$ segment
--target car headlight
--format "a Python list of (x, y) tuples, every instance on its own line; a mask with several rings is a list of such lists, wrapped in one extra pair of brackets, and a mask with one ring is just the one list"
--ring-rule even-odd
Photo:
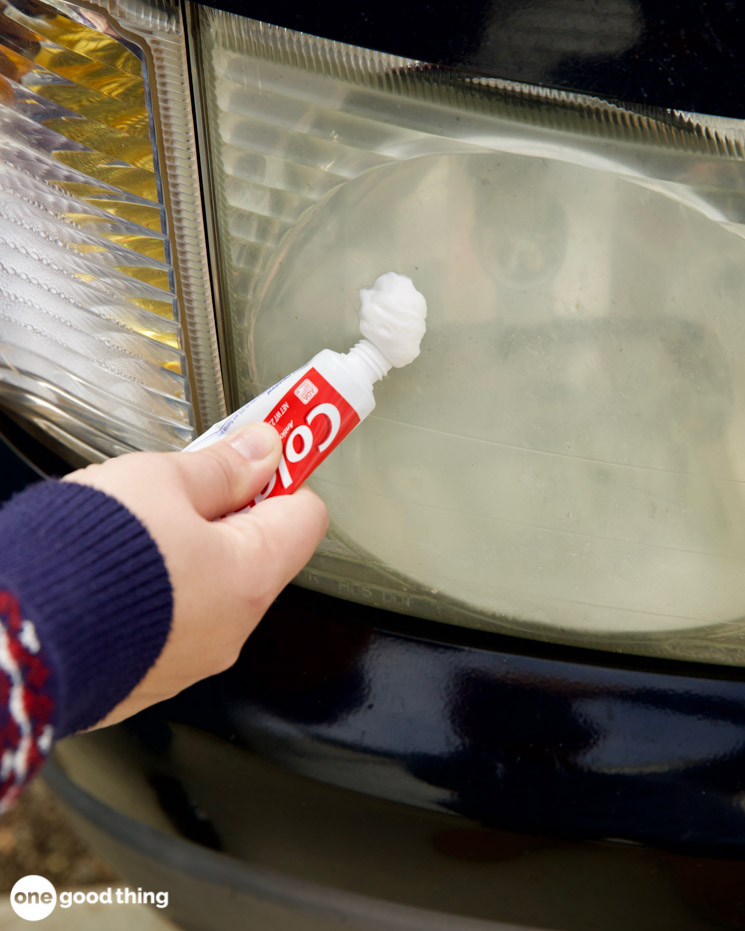
[[(460, 73), (289, 31), (190, 4), (192, 70), (205, 175), (203, 190), (214, 225), (208, 229), (221, 298), (218, 320), (231, 407), (270, 385), (324, 346), (343, 351), (356, 337), (356, 290), (390, 268), (411, 276), (429, 300), (429, 332), (417, 363), (377, 391), (378, 408), (311, 479), (330, 506), (332, 531), (300, 582), (346, 598), (453, 623), (612, 650), (742, 664), (745, 529), (743, 396), (745, 333), (739, 318), (745, 279), (743, 126), (738, 122), (675, 112), (637, 112), (617, 103)], [(165, 38), (179, 46), (180, 34), (155, 25), (142, 41), (146, 50)], [(166, 132), (162, 105), (155, 136)], [(184, 319), (201, 316), (196, 304)]]
[(224, 410), (217, 358), (188, 90), (184, 84), (185, 52), (178, 11), (133, 4), (121, 10), (115, 26), (105, 11), (91, 12), (70, 4), (3, 0), (0, 13), (0, 398), (85, 458), (94, 459), (135, 448), (178, 449), (194, 435), (195, 423), (206, 425)]

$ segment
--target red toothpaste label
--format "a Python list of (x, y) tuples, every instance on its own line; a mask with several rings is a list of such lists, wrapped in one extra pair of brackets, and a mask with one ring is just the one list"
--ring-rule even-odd
[(291, 386), (264, 420), (276, 429), (282, 440), (282, 455), (277, 471), (262, 492), (251, 502), (251, 506), (269, 497), (291, 493), (297, 489), (312, 472), (360, 421), (355, 409), (312, 367)]

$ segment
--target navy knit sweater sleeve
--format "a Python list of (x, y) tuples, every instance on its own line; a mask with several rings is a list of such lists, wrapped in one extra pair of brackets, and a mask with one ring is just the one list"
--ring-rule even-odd
[(173, 599), (168, 575), (161, 553), (143, 525), (123, 506), (101, 491), (77, 484), (51, 481), (34, 485), (14, 497), (0, 512), (0, 810), (10, 805), (47, 755), (54, 739), (82, 730), (98, 722), (133, 690), (160, 653), (170, 630)]

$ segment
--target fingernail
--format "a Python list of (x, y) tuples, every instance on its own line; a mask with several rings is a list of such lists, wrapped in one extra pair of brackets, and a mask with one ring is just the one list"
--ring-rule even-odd
[(234, 449), (247, 459), (252, 460), (261, 460), (274, 451), (276, 444), (276, 433), (271, 426), (263, 424), (254, 424), (230, 437), (228, 442)]

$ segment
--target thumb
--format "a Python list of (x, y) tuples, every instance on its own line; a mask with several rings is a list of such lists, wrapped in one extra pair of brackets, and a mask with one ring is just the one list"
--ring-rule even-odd
[(193, 451), (176, 454), (175, 459), (186, 494), (197, 512), (206, 519), (212, 520), (240, 509), (250, 502), (266, 485), (278, 466), (281, 450), (281, 443), (277, 430), (265, 423), (254, 423), (209, 446)]

